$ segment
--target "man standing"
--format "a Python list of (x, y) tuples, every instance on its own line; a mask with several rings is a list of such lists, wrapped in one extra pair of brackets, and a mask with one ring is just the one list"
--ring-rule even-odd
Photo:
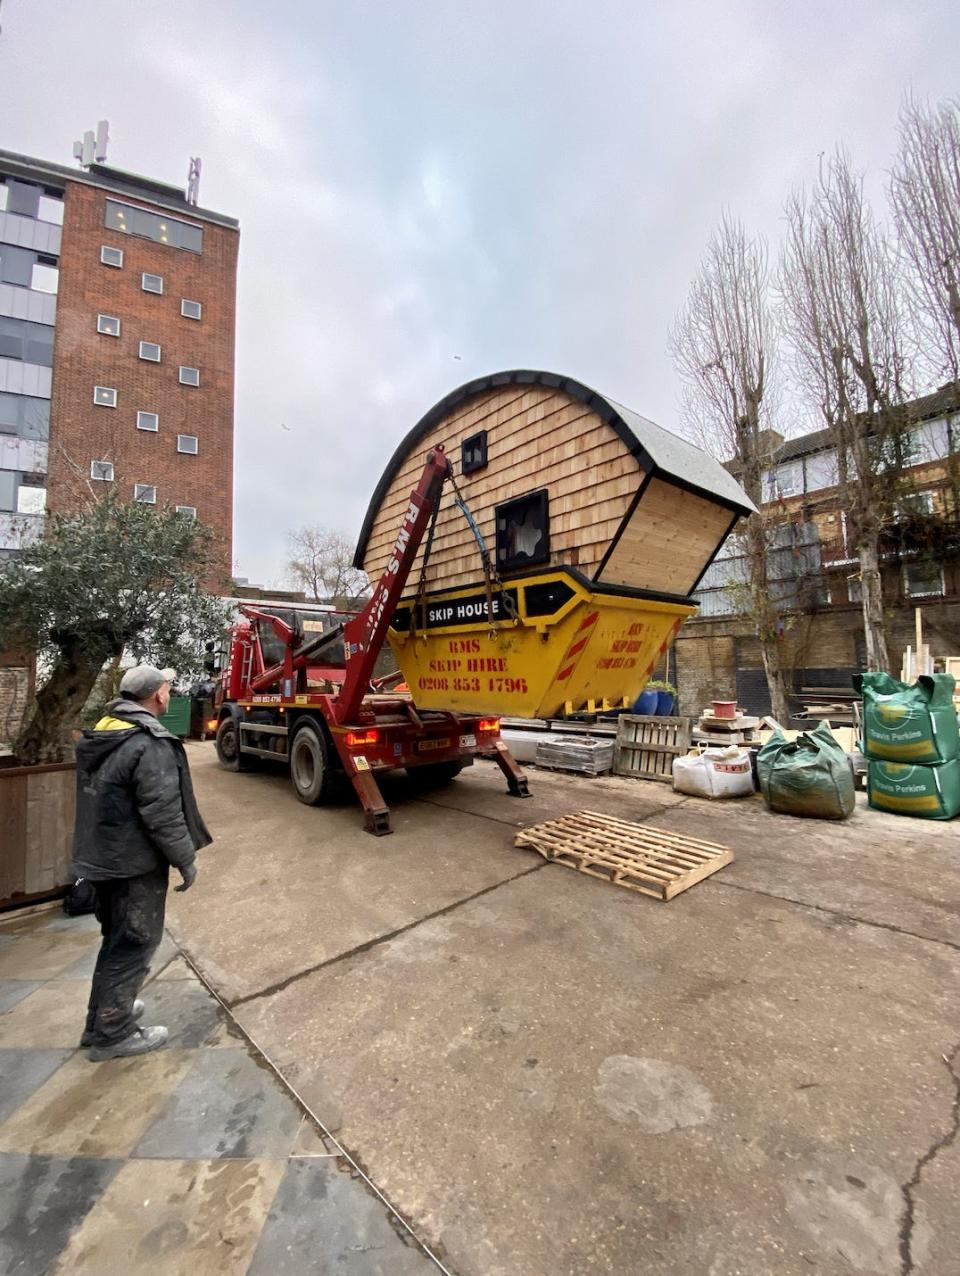
[(89, 1046), (91, 1061), (142, 1054), (163, 1046), (168, 1036), (165, 1026), (140, 1027), (137, 1022), (144, 1005), (136, 997), (162, 936), (170, 866), (178, 870), (183, 880), (176, 890), (188, 890), (196, 878), (195, 852), (212, 840), (196, 806), (184, 745), (157, 720), (169, 706), (172, 671), (141, 664), (125, 673), (119, 687), (121, 698), (111, 703), (107, 714), (77, 743), (77, 804), (73, 867), (75, 875), (92, 881), (96, 892), (96, 912), (103, 938), (95, 969), (82, 1046)]

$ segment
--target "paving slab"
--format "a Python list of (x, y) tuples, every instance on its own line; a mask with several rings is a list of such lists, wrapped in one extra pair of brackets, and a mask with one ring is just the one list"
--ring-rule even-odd
[(37, 1276), (48, 1271), (73, 1231), (80, 1225), (95, 1202), (119, 1169), (120, 1161), (77, 1157), (65, 1159), (5, 1153), (0, 1155), (0, 1270), (7, 1276)]
[(70, 981), (48, 983), (38, 988), (25, 998), (21, 999), (0, 1018), (0, 1047), (53, 1048), (76, 1048), (84, 1028), (90, 989), (84, 984)]
[[(950, 1122), (955, 1089), (940, 1057), (954, 1047), (958, 953), (882, 929), (857, 925), (757, 894), (702, 884), (668, 904), (645, 900), (555, 866), (549, 867), (238, 1009), (238, 1018), (346, 1146), (360, 1151), (369, 1174), (429, 1241), (440, 1245), (458, 1276), (635, 1271), (641, 1254), (645, 1273), (899, 1273), (903, 1193), (918, 1160)], [(960, 1249), (960, 1217), (932, 1195), (915, 1246)]]
[(0, 1123), (6, 1120), (73, 1052), (69, 1049), (27, 1049), (0, 1049)]
[(83, 957), (96, 952), (99, 937), (89, 932), (57, 934), (55, 944), (50, 944), (50, 937), (41, 930), (26, 929), (15, 933), (14, 941), (5, 947), (2, 955), (4, 979), (17, 979), (40, 980), (62, 977), (63, 972)]
[(0, 1015), (4, 1014), (42, 985), (40, 981), (0, 979)]

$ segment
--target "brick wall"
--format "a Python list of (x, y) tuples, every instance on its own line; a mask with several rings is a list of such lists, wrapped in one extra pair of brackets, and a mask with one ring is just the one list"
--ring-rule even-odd
[[(77, 508), (100, 486), (89, 478), (91, 460), (112, 460), (116, 484), (124, 497), (132, 500), (135, 482), (156, 485), (158, 505), (194, 505), (198, 518), (214, 530), (224, 580), (230, 576), (232, 556), (233, 431), (235, 302), (238, 231), (203, 222), (203, 252), (198, 254), (107, 229), (104, 225), (106, 191), (69, 181), (66, 190), (54, 359), (48, 498), (50, 510)], [(118, 391), (116, 408), (94, 405), (94, 385), (111, 386)], [(120, 338), (97, 333), (98, 312), (121, 319)], [(124, 258), (121, 270), (100, 263), (101, 244), (122, 249)], [(160, 343), (163, 357), (159, 364), (139, 359), (139, 341)], [(159, 413), (158, 433), (137, 430), (137, 410)], [(200, 368), (200, 386), (191, 388), (178, 383), (179, 365)], [(142, 272), (163, 276), (163, 295), (144, 292), (141, 287)], [(177, 434), (197, 436), (199, 455), (177, 453)], [(202, 303), (201, 321), (180, 316), (182, 297)], [(127, 201), (148, 207), (150, 201)]]

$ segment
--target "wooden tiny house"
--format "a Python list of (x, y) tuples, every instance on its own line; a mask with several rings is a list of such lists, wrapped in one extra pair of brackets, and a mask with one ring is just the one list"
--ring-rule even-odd
[[(456, 484), (477, 525), (504, 585), (516, 586), (514, 627), (534, 622), (543, 630), (543, 592), (559, 573), (565, 581), (562, 605), (571, 607), (574, 592), (584, 606), (601, 598), (622, 600), (614, 625), (624, 623), (627, 609), (637, 625), (637, 605), (645, 600), (661, 619), (644, 639), (645, 645), (669, 641), (682, 619), (694, 609), (689, 596), (738, 519), (753, 508), (737, 482), (717, 461), (685, 441), (570, 378), (537, 371), (511, 371), (484, 377), (455, 390), (428, 412), (407, 435), (387, 465), (367, 510), (354, 561), (375, 580), (383, 571), (427, 451), (440, 443), (452, 462)], [(451, 593), (483, 589), (484, 575), (474, 534), (451, 489), (442, 499), (423, 580), (426, 598), (433, 604)], [(404, 650), (404, 630), (418, 625), (410, 609), (398, 613), (394, 649), (419, 704), (447, 696), (446, 708), (467, 707), (450, 686), (435, 693), (421, 665), (430, 666), (431, 652)], [(565, 695), (553, 679), (535, 709), (539, 714), (592, 697), (589, 688), (601, 685), (582, 667), (578, 694)], [(615, 678), (599, 679), (605, 688), (623, 685), (617, 697), (641, 691), (648, 663), (645, 657)], [(421, 578), (423, 548), (410, 578), (415, 590)], [(444, 632), (442, 608), (435, 608), (433, 629)], [(535, 577), (541, 593), (526, 607)], [(481, 702), (471, 693), (464, 693), (474, 708)], [(496, 644), (501, 653), (508, 639), (502, 635)], [(532, 698), (519, 712), (532, 712)], [(492, 699), (481, 701), (496, 713)]]

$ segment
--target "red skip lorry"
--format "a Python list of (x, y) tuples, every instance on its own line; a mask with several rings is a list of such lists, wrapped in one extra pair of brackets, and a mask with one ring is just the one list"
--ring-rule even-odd
[(244, 771), (261, 759), (287, 763), (297, 798), (315, 806), (329, 800), (348, 777), (364, 809), (366, 830), (378, 836), (391, 832), (389, 812), (376, 781), (376, 772), (399, 768), (414, 770), (422, 779), (448, 780), (472, 762), (477, 753), (492, 754), (505, 774), (510, 795), (528, 797), (527, 780), (500, 738), (500, 718), (441, 711), (418, 711), (410, 696), (381, 690), (372, 680), (375, 664), (429, 522), (436, 508), (451, 466), (441, 446), (429, 451), (418, 486), (412, 491), (388, 564), (366, 607), (355, 617), (322, 633), (306, 632), (295, 609), (262, 610), (242, 604), (242, 620), (233, 628), (228, 657), (215, 695), (216, 747), (220, 764), (229, 771)]

